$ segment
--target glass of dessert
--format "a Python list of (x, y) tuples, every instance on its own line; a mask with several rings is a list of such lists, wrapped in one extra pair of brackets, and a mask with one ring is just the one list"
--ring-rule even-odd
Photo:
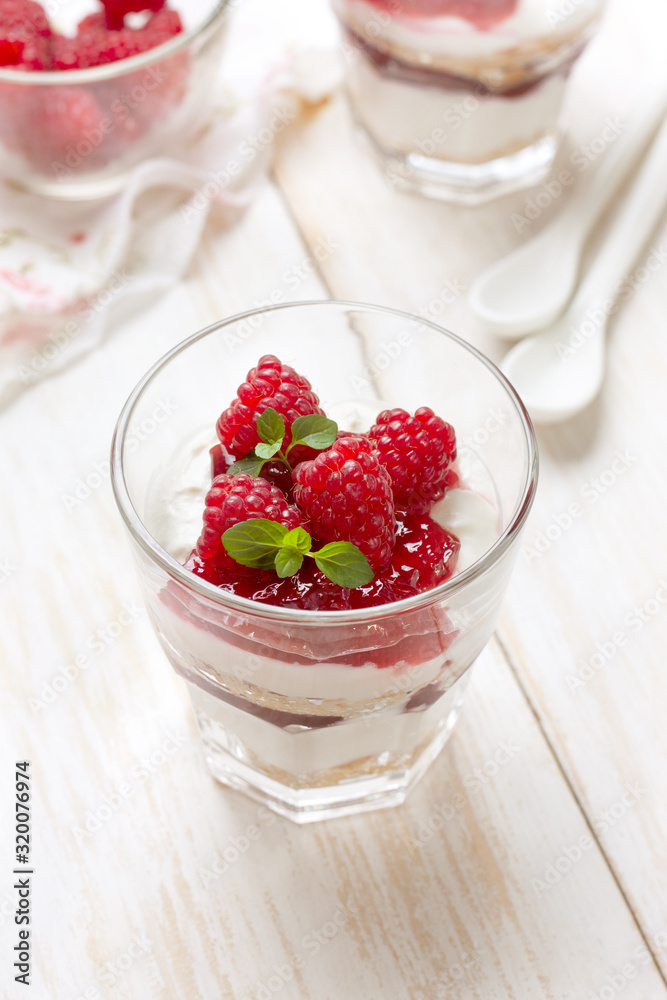
[(519, 397), (495, 366), (467, 343), (427, 321), (391, 309), (340, 302), (289, 304), (232, 317), (190, 337), (158, 361), (132, 393), (120, 416), (112, 448), (112, 478), (117, 502), (132, 539), (148, 612), (167, 658), (187, 683), (213, 776), (299, 823), (400, 803), (444, 745), (455, 722), (472, 665), (491, 635), (536, 487), (537, 455), (533, 428)]
[(348, 61), (347, 90), (355, 118), (377, 154), (389, 179), (400, 188), (447, 200), (473, 204), (540, 181), (548, 172), (556, 152), (561, 124), (561, 110), (569, 71), (589, 40), (597, 24), (605, 0), (342, 0), (331, 0), (344, 30), (344, 48)]
[(103, 197), (121, 190), (132, 167), (152, 157), (179, 154), (197, 135), (211, 109), (229, 0), (72, 0), (56, 5), (29, 0), (0, 0), (0, 176), (12, 187), (43, 195), (73, 200)]

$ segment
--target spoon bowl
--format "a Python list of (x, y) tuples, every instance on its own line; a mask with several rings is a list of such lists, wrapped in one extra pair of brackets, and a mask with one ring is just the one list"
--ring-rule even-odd
[(549, 227), (535, 239), (523, 244), (510, 254), (488, 267), (470, 289), (470, 305), (492, 333), (507, 339), (516, 339), (548, 326), (555, 322), (572, 292), (579, 268), (579, 253), (569, 252)]
[(667, 203), (667, 121), (665, 119), (644, 162), (633, 187), (617, 214), (613, 228), (564, 317), (548, 329), (515, 346), (504, 359), (503, 371), (518, 390), (534, 420), (543, 423), (555, 423), (568, 418), (583, 410), (599, 393), (604, 371), (604, 336), (607, 323), (628, 271), (656, 224)]
[(550, 424), (567, 420), (582, 411), (597, 396), (602, 384), (604, 372), (604, 325), (595, 328), (591, 333), (583, 334), (568, 322), (562, 321), (544, 335), (524, 340), (505, 359), (503, 370), (521, 396), (532, 418), (539, 423)]
[(664, 116), (667, 99), (667, 79), (652, 82), (638, 101), (624, 133), (606, 150), (599, 166), (577, 184), (561, 212), (540, 234), (484, 270), (473, 283), (469, 295), (470, 304), (490, 332), (507, 339), (516, 339), (550, 326), (563, 312), (576, 284), (583, 245), (590, 231), (638, 162), (651, 136)]

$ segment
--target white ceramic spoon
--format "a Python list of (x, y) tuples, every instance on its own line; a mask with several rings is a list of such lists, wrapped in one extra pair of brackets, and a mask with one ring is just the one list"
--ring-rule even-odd
[(584, 409), (596, 397), (601, 385), (604, 368), (604, 336), (608, 318), (615, 310), (615, 304), (624, 279), (667, 204), (667, 121), (665, 119), (626, 199), (619, 210), (606, 242), (591, 267), (567, 312), (554, 326), (516, 345), (505, 358), (501, 367), (521, 396), (531, 415), (537, 422), (554, 423), (569, 418)]
[(483, 319), (488, 330), (502, 337), (514, 339), (547, 327), (561, 314), (571, 296), (578, 273), (581, 253), (586, 238), (604, 209), (630, 174), (665, 112), (667, 105), (667, 81), (661, 80), (645, 91), (625, 130), (603, 154), (598, 167), (591, 167), (588, 175), (572, 193), (559, 216), (536, 237), (484, 270), (473, 283), (469, 295), (471, 307)]

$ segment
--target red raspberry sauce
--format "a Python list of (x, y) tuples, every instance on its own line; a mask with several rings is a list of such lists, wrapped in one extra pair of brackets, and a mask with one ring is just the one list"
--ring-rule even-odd
[[(194, 551), (185, 567), (222, 590), (254, 601), (303, 610), (349, 610), (375, 607), (415, 595), (436, 586), (449, 578), (455, 567), (460, 547), (459, 540), (426, 515), (416, 515), (397, 512), (397, 540), (390, 565), (368, 585), (352, 590), (341, 588), (331, 582), (317, 569), (313, 560), (306, 559), (303, 566), (294, 576), (281, 580), (272, 572), (238, 573), (218, 569), (212, 560), (202, 560)], [(315, 540), (314, 549), (321, 545)]]
[(431, 17), (459, 17), (474, 25), (480, 31), (487, 31), (514, 14), (519, 0), (367, 0), (374, 6), (393, 15), (418, 18)]

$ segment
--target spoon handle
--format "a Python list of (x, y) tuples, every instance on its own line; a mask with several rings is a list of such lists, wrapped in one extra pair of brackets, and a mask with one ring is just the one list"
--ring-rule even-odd
[(631, 113), (629, 121), (622, 133), (602, 155), (599, 167), (590, 171), (585, 183), (578, 186), (571, 196), (566, 206), (554, 222), (551, 231), (558, 229), (574, 245), (581, 246), (604, 209), (610, 203), (640, 159), (650, 138), (662, 120), (667, 106), (667, 78), (662, 77), (644, 90), (635, 104), (636, 113)]
[(603, 301), (603, 308), (608, 314), (618, 294), (627, 270), (635, 260), (657, 222), (667, 202), (667, 117), (663, 123), (626, 198), (617, 212), (615, 220), (603, 246), (582, 283), (568, 312), (573, 315), (586, 309), (594, 299)]

